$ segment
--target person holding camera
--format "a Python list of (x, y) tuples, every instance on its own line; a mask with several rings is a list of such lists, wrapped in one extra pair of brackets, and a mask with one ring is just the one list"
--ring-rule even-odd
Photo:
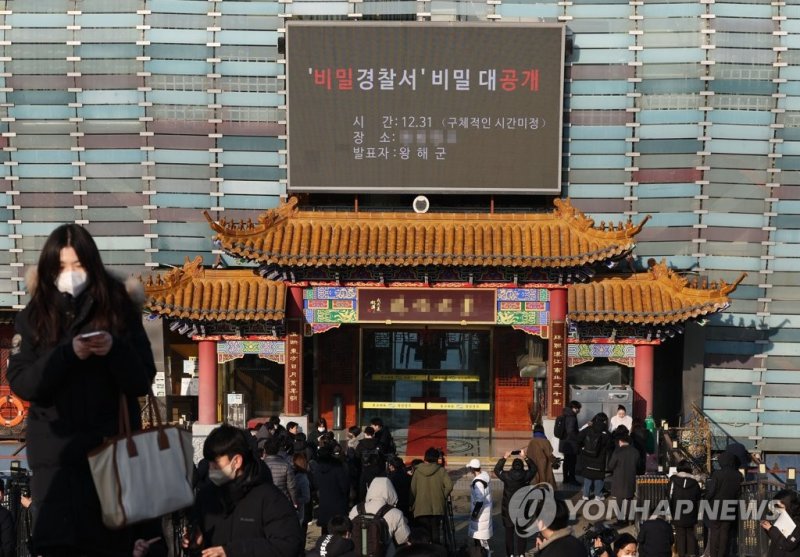
[[(521, 556), (525, 553), (527, 540), (517, 534), (514, 524), (509, 514), (509, 503), (514, 493), (521, 488), (529, 485), (537, 472), (537, 467), (533, 460), (527, 456), (525, 450), (514, 450), (506, 453), (496, 464), (494, 471), (495, 475), (500, 479), (504, 486), (501, 507), (501, 513), (505, 534), (505, 547), (507, 556)], [(519, 454), (522, 458), (514, 458), (510, 471), (503, 470), (507, 460), (510, 456)]]
[(542, 424), (535, 424), (533, 431), (533, 438), (529, 441), (527, 449), (525, 453), (535, 464), (536, 472), (533, 480), (533, 484), (548, 483), (555, 492), (556, 486), (555, 476), (553, 470), (557, 460), (553, 453), (553, 448), (545, 433)]
[(603, 538), (599, 536), (595, 538), (593, 547), (591, 553), (591, 557), (637, 557), (638, 542), (635, 537), (628, 533), (621, 533), (611, 544), (607, 544)]
[(431, 447), (426, 450), (424, 457), (424, 462), (417, 465), (411, 478), (410, 495), (410, 508), (415, 520), (429, 531), (431, 542), (437, 544), (441, 543), (441, 529), (442, 519), (445, 513), (447, 500), (453, 489), (453, 483), (444, 467), (439, 464), (440, 453), (435, 447)]

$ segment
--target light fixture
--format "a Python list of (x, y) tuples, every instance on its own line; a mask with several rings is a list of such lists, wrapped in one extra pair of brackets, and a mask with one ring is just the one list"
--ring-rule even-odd
[(764, 475), (762, 474), (766, 474), (766, 464), (764, 463), (760, 463), (758, 466), (758, 473)]
[(787, 470), (787, 480), (792, 481), (796, 481), (796, 468), (794, 467), (789, 467)]

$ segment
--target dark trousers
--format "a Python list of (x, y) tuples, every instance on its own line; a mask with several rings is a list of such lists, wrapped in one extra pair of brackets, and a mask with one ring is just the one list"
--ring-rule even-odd
[(514, 526), (505, 526), (505, 548), (507, 556), (520, 556), (524, 554), (526, 550), (526, 539), (519, 536), (516, 532)]
[(563, 459), (564, 471), (564, 482), (576, 481), (576, 474), (577, 454), (565, 454)]
[(427, 530), (430, 536), (431, 543), (436, 544), (441, 544), (441, 529), (442, 515), (428, 515), (426, 516), (422, 516), (416, 517), (416, 521)]
[(687, 527), (675, 526), (675, 535), (677, 551), (679, 557), (695, 556), (700, 554), (698, 542), (696, 535), (696, 530), (695, 526)]
[(709, 535), (710, 557), (727, 557), (727, 548), (730, 531), (734, 523), (729, 521), (710, 521), (709, 530)]

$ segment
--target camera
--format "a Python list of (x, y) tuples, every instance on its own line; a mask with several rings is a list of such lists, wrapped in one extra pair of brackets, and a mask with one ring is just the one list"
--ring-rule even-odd
[(510, 455), (519, 455), (521, 454), (521, 450), (517, 449), (510, 452)]
[[(580, 538), (587, 550), (589, 555), (593, 556), (602, 554), (603, 550), (607, 551), (610, 556), (612, 554), (611, 549), (613, 543), (618, 536), (618, 532), (614, 529), (607, 526), (601, 523), (598, 523), (588, 528)], [(595, 548), (594, 543), (599, 538), (603, 546), (602, 548)]]

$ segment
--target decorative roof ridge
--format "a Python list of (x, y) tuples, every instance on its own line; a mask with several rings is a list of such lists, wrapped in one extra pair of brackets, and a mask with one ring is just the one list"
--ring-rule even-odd
[(198, 255), (191, 262), (187, 255), (183, 267), (180, 268), (176, 267), (162, 274), (150, 275), (146, 280), (140, 278), (148, 295), (173, 289), (183, 284), (196, 278), (203, 278), (205, 274), (205, 269), (203, 266), (203, 257)]
[(650, 266), (646, 272), (636, 273), (625, 275), (605, 276), (595, 277), (592, 282), (596, 282), (617, 280), (625, 282), (653, 281), (661, 284), (678, 294), (699, 298), (717, 298), (726, 297), (735, 290), (748, 274), (743, 272), (734, 282), (730, 284), (721, 279), (710, 283), (706, 281), (701, 283), (697, 278), (691, 281), (666, 265), (666, 259), (662, 259), (661, 263), (657, 263), (653, 260), (649, 261)]
[(512, 225), (523, 222), (562, 221), (571, 227), (585, 234), (606, 239), (626, 239), (637, 235), (651, 216), (647, 214), (639, 224), (634, 225), (630, 216), (626, 222), (610, 223), (602, 221), (599, 227), (595, 226), (595, 221), (573, 206), (570, 198), (554, 199), (555, 210), (543, 213), (475, 213), (463, 212), (418, 214), (414, 213), (378, 211), (374, 212), (364, 211), (359, 212), (347, 211), (320, 211), (298, 210), (298, 198), (293, 196), (276, 208), (268, 210), (261, 214), (255, 223), (252, 219), (228, 222), (224, 218), (215, 222), (207, 211), (203, 212), (211, 228), (219, 234), (236, 237), (256, 236), (262, 234), (269, 228), (290, 218), (306, 219), (319, 221), (330, 220), (355, 220), (384, 222), (388, 219), (403, 220), (421, 225), (427, 225), (457, 221), (499, 221)]

